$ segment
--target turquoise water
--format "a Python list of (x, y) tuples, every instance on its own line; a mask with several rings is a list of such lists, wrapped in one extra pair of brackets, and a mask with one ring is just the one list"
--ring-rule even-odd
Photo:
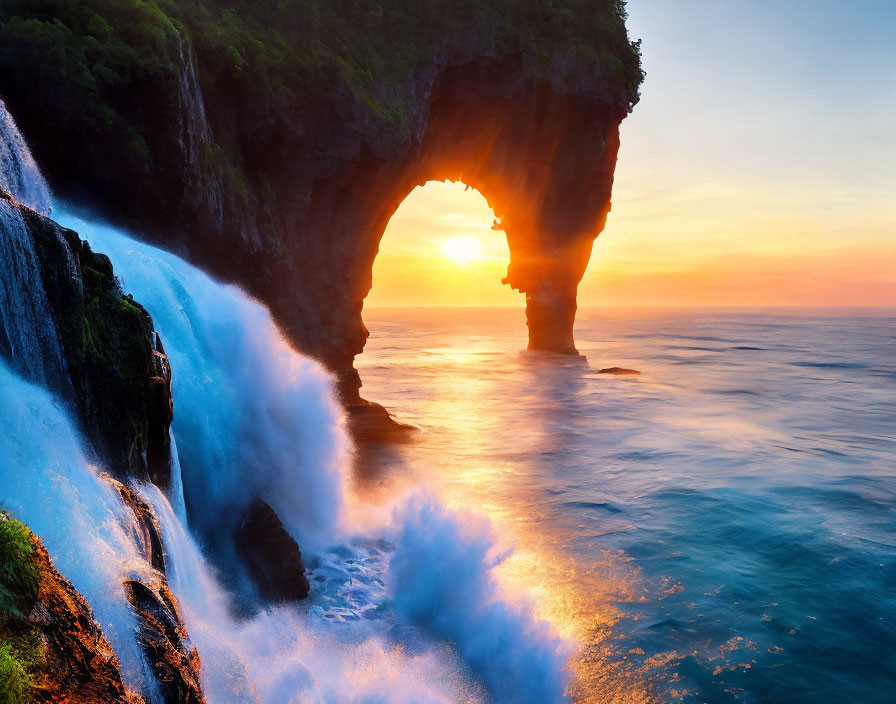
[[(576, 698), (585, 701), (773, 702), (894, 702), (896, 696), (896, 455), (896, 310), (581, 310), (575, 336), (587, 362), (525, 352), (525, 325), (519, 310), (380, 310), (364, 313), (372, 336), (359, 362), (365, 394), (422, 429), (413, 443), (398, 447), (368, 447), (359, 455), (355, 477), (360, 492), (376, 502), (418, 482), (436, 486), (453, 500), (488, 511), (540, 566), (529, 575), (547, 601), (560, 592), (582, 595), (575, 619), (594, 640), (583, 649), (591, 671)], [(596, 372), (610, 366), (638, 369), (641, 375), (617, 377)]]

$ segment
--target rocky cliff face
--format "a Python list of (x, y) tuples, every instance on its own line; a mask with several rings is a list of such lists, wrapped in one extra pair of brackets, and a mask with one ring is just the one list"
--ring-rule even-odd
[(0, 353), (28, 377), (53, 389), (71, 404), (99, 460), (120, 478), (151, 480), (166, 488), (170, 479), (169, 426), (172, 418), (171, 371), (147, 311), (119, 288), (109, 258), (94, 251), (73, 232), (13, 200), (8, 194), (0, 191), (0, 236), (8, 268), (0, 274), (3, 300), (0, 304)]
[[(171, 480), (169, 427), (172, 419), (171, 371), (160, 340), (146, 311), (120, 289), (108, 258), (94, 251), (75, 234), (0, 192), (0, 242), (4, 264), (0, 272), (0, 352), (22, 375), (53, 390), (69, 405), (98, 460), (124, 482), (151, 481), (167, 490)], [(54, 570), (41, 543), (34, 538), (32, 562), (40, 581), (29, 621), (9, 637), (14, 644), (26, 643), (33, 628), (41, 633), (43, 657), (35, 675), (34, 701), (107, 703), (143, 701), (123, 689), (116, 659), (82, 597)], [(167, 585), (163, 547), (158, 523), (149, 506), (123, 483), (107, 477), (133, 515), (128, 525), (151, 570), (144, 576), (131, 578), (124, 585), (141, 624), (140, 641), (166, 704), (202, 704), (198, 655), (191, 645), (176, 600)], [(4, 585), (0, 583), (0, 627), (7, 621), (3, 612)]]
[[(620, 123), (638, 99), (638, 55), (626, 36), (621, 4), (612, 0), (571, 1), (549, 11), (522, 3), (479, 0), (468, 5), (439, 9), (423, 4), (395, 2), (388, 16), (368, 8), (342, 12), (347, 27), (323, 5), (303, 19), (297, 6), (286, 9), (236, 2), (232, 15), (259, 29), (266, 55), (239, 54), (238, 67), (225, 71), (228, 59), (203, 43), (208, 28), (189, 14), (163, 48), (177, 79), (145, 82), (124, 101), (110, 92), (113, 107), (128, 117), (146, 145), (147, 160), (128, 159), (124, 151), (60, 142), (54, 115), (38, 108), (35, 86), (9, 76), (6, 89), (55, 188), (63, 195), (88, 199), (107, 215), (246, 289), (267, 303), (297, 348), (319, 359), (337, 374), (345, 402), (364, 412), (353, 362), (368, 336), (360, 316), (380, 238), (393, 211), (416, 185), (435, 179), (460, 179), (481, 191), (502, 221), (512, 255), (505, 282), (526, 293), (530, 348), (572, 353), (577, 286), (609, 210)], [(318, 65), (314, 48), (329, 42), (347, 49), (316, 73), (277, 73), (265, 63), (287, 51), (296, 66)], [(30, 47), (9, 21), (6, 33)], [(202, 16), (214, 17), (216, 2), (207, 1)]]

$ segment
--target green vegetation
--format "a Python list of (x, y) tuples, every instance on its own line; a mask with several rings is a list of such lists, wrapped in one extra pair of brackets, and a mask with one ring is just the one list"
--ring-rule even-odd
[(9, 644), (0, 642), (0, 704), (24, 704), (30, 701), (30, 695), (31, 683), (29, 675)]
[(31, 675), (42, 665), (43, 657), (40, 639), (28, 620), (28, 615), (36, 602), (38, 593), (38, 571), (32, 557), (34, 551), (31, 532), (25, 525), (12, 519), (6, 511), (0, 511), (0, 704), (26, 704), (30, 701)]
[[(219, 184), (229, 207), (250, 209), (255, 198), (269, 206), (281, 163), (271, 156), (279, 134), (303, 134), (283, 125), (296, 116), (321, 121), (340, 120), (376, 136), (378, 146), (406, 144), (418, 108), (397, 90), (417, 69), (445, 62), (448, 57), (479, 56), (516, 57), (534, 70), (548, 69), (553, 62), (602, 69), (620, 101), (633, 100), (642, 79), (639, 45), (628, 40), (624, 0), (4, 0), (0, 5), (0, 92), (9, 104), (51, 182), (62, 185), (64, 197), (88, 198), (94, 193), (114, 209), (119, 202), (129, 218), (142, 209), (130, 207), (144, 197), (156, 205), (169, 199), (175, 207), (185, 191), (183, 181), (156, 178), (159, 174), (178, 173), (183, 164), (185, 115), (184, 58), (193, 52), (215, 142), (200, 148), (200, 177), (207, 184)], [(146, 193), (133, 192), (138, 183)]]
[(239, 105), (268, 104), (276, 94), (297, 102), (311, 93), (341, 85), (357, 93), (375, 114), (401, 128), (407, 119), (395, 105), (380, 105), (373, 97), (377, 87), (400, 83), (418, 63), (452, 50), (463, 50), (472, 39), (505, 54), (520, 54), (537, 64), (573, 51), (602, 64), (626, 86), (636, 89), (642, 79), (638, 46), (626, 39), (624, 0), (229, 0), (6, 0), (0, 8), (0, 71), (11, 85), (0, 85), (0, 90), (16, 93), (16, 74), (29, 83), (29, 91), (38, 91), (46, 107), (62, 112), (61, 122), (86, 134), (98, 131), (115, 133), (139, 162), (150, 160), (143, 134), (152, 121), (134, 98), (139, 91), (153, 90), (163, 95), (175, 89), (181, 50), (180, 37), (188, 38), (198, 55), (203, 87), (208, 97)]

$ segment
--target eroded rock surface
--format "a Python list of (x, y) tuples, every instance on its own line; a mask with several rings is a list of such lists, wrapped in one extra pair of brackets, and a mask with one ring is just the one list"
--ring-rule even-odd
[(164, 578), (143, 581), (132, 579), (125, 582), (126, 591), (141, 624), (140, 642), (157, 682), (165, 704), (204, 704), (200, 681), (200, 658), (197, 650), (190, 641), (179, 611), (178, 603)]

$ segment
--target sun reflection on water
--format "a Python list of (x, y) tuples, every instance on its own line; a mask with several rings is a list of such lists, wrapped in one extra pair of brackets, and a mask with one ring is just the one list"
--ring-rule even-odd
[[(623, 633), (637, 617), (629, 611), (648, 598), (648, 590), (632, 560), (620, 550), (602, 550), (597, 557), (574, 551), (576, 541), (591, 541), (601, 533), (632, 529), (625, 522), (609, 514), (600, 528), (582, 525), (573, 515), (542, 504), (545, 487), (551, 480), (528, 459), (550, 456), (563, 441), (563, 420), (545, 412), (529, 413), (530, 406), (544, 407), (543, 393), (554, 393), (558, 379), (542, 380), (540, 361), (523, 354), (511, 357), (503, 346), (484, 334), (463, 335), (463, 345), (442, 337), (439, 344), (421, 345), (415, 362), (416, 382), (412, 392), (420, 407), (401, 406), (402, 418), (422, 426), (426, 432), (412, 446), (368, 449), (363, 452), (377, 456), (374, 480), (361, 483), (365, 494), (378, 492), (385, 501), (384, 483), (404, 487), (413, 482), (425, 484), (449, 508), (479, 512), (490, 520), (501, 545), (496, 552), (513, 551), (494, 571), (503, 589), (514, 600), (530, 600), (538, 617), (550, 623), (562, 637), (578, 644), (570, 664), (570, 700), (577, 704), (645, 704), (656, 700), (653, 681), (660, 671), (627, 650)], [(506, 398), (507, 377), (517, 379), (529, 376), (532, 382), (517, 398)], [(568, 377), (574, 384), (566, 391), (571, 394), (586, 393), (580, 363), (576, 363)]]

